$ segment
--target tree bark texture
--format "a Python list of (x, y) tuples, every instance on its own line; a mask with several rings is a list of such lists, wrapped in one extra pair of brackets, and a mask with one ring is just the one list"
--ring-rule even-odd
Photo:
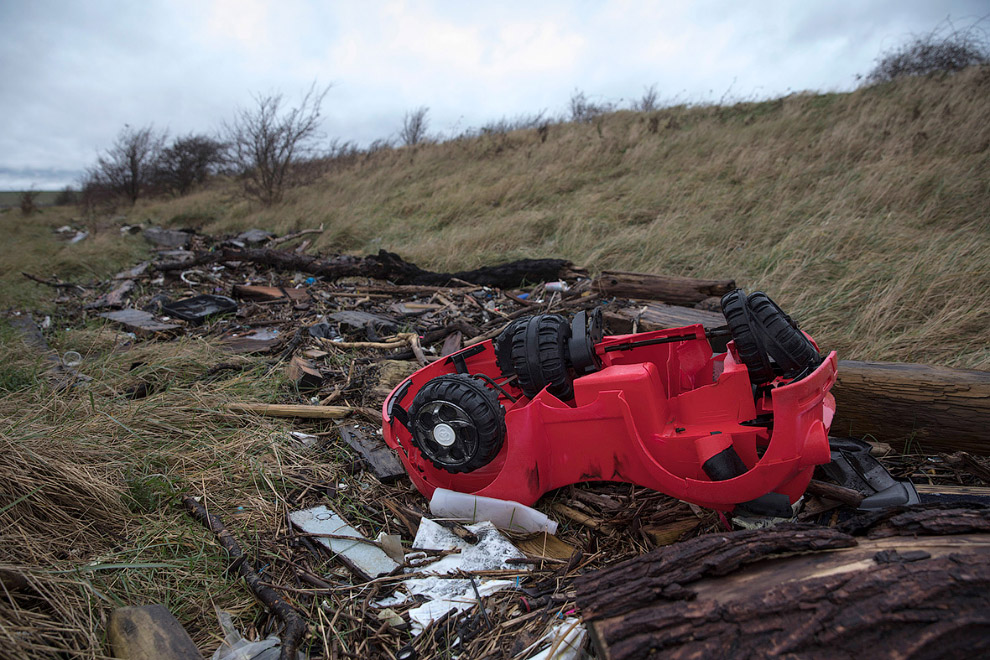
[(734, 280), (711, 280), (621, 271), (603, 271), (594, 281), (594, 289), (606, 296), (662, 301), (669, 304), (680, 305), (692, 305), (710, 297), (719, 297), (736, 288)]
[(613, 660), (659, 657), (680, 658), (787, 656), (817, 658), (900, 657), (907, 658), (977, 656), (990, 651), (990, 538), (986, 510), (939, 508), (878, 513), (838, 530), (795, 525), (704, 536), (665, 548), (584, 576), (576, 582), (578, 604), (601, 657)]
[(604, 317), (610, 329), (616, 333), (631, 333), (635, 322), (638, 333), (701, 323), (707, 330), (722, 326), (727, 322), (722, 314), (693, 308), (657, 303), (648, 303), (642, 307), (621, 309), (616, 311), (606, 311)]
[(866, 362), (844, 360), (839, 362), (837, 381), (832, 391), (836, 399), (837, 410), (831, 431), (833, 435), (843, 434), (859, 436), (869, 434), (902, 450), (908, 438), (914, 450), (951, 452), (961, 450), (983, 455), (990, 454), (990, 372), (911, 364)]
[(569, 261), (558, 259), (524, 259), (499, 265), (452, 273), (437, 273), (423, 270), (414, 264), (404, 261), (399, 255), (382, 250), (377, 254), (364, 257), (345, 255), (322, 258), (293, 252), (264, 249), (239, 249), (223, 248), (214, 252), (200, 254), (191, 261), (160, 263), (155, 267), (162, 272), (185, 270), (209, 263), (233, 261), (245, 261), (286, 271), (299, 271), (331, 280), (355, 276), (386, 280), (399, 284), (443, 286), (456, 279), (479, 285), (503, 288), (517, 287), (524, 283), (533, 283), (558, 279), (566, 275), (578, 272)]

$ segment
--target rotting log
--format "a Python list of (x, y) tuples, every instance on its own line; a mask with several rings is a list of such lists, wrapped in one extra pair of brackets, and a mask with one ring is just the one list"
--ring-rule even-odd
[(722, 314), (698, 309), (658, 303), (649, 303), (641, 307), (621, 309), (617, 311), (606, 311), (603, 316), (610, 329), (617, 333), (631, 333), (635, 323), (636, 332), (646, 332), (701, 323), (707, 330), (725, 325), (725, 319)]
[(913, 364), (869, 362), (843, 360), (838, 363), (838, 377), (832, 392), (836, 400), (836, 414), (830, 433), (860, 436), (868, 434), (902, 451), (909, 440), (911, 449), (929, 451), (964, 451), (985, 455), (990, 454), (990, 372)]
[(210, 263), (232, 261), (249, 262), (285, 271), (298, 271), (325, 278), (331, 281), (345, 277), (365, 277), (390, 281), (397, 284), (443, 286), (453, 281), (461, 281), (484, 286), (507, 288), (518, 286), (523, 283), (553, 280), (586, 272), (575, 268), (570, 261), (559, 259), (526, 259), (454, 273), (438, 273), (424, 270), (413, 264), (405, 261), (398, 255), (381, 249), (378, 254), (362, 257), (343, 255), (323, 258), (292, 252), (264, 249), (240, 249), (224, 248), (213, 252), (199, 254), (192, 261), (157, 263), (156, 270), (163, 272), (183, 270)]
[(232, 562), (228, 568), (231, 573), (235, 571), (244, 579), (246, 584), (257, 599), (279, 618), (284, 626), (281, 635), (280, 660), (296, 660), (296, 652), (298, 647), (308, 630), (306, 623), (293, 608), (280, 597), (276, 591), (263, 582), (236, 539), (225, 526), (219, 517), (208, 512), (206, 508), (194, 498), (185, 494), (182, 498), (182, 503), (191, 516), (212, 531)]
[[(577, 602), (600, 657), (608, 659), (714, 657), (872, 657), (882, 650), (883, 657), (942, 657), (977, 656), (990, 651), (990, 536), (985, 530), (986, 515), (960, 510), (922, 510), (896, 513), (881, 522), (878, 535), (869, 531), (870, 521), (858, 533), (868, 533), (870, 538), (855, 538), (842, 530), (791, 525), (770, 529), (707, 535), (664, 548), (577, 579)], [(932, 535), (937, 530), (955, 535)]]
[(593, 282), (593, 288), (606, 296), (660, 301), (676, 305), (691, 305), (712, 297), (719, 297), (736, 288), (734, 280), (728, 279), (721, 280), (701, 279), (633, 272), (608, 270), (601, 273)]

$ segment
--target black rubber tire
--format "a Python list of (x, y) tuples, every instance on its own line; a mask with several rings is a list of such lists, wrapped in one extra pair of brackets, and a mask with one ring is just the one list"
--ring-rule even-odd
[(768, 354), (761, 340), (760, 330), (752, 318), (745, 292), (740, 288), (723, 295), (721, 302), (722, 310), (740, 358), (747, 368), (751, 382), (756, 385), (764, 384), (772, 381), (775, 376)]
[[(490, 463), (500, 451), (506, 435), (505, 410), (498, 401), (497, 393), (485, 386), (481, 381), (466, 374), (451, 374), (437, 377), (427, 382), (416, 395), (410, 407), (408, 418), (413, 444), (436, 468), (452, 473), (461, 473), (474, 471)], [(438, 436), (441, 425), (447, 428)]]
[(764, 292), (754, 292), (749, 297), (747, 302), (751, 315), (762, 334), (762, 343), (770, 357), (774, 360), (785, 377), (794, 377), (809, 368), (816, 368), (823, 360), (812, 343), (798, 328), (796, 323), (771, 299)]
[(567, 343), (570, 336), (570, 325), (563, 316), (552, 314), (544, 314), (531, 317), (524, 327), (517, 330), (513, 336), (511, 356), (513, 368), (518, 378), (517, 383), (527, 397), (533, 398), (546, 387), (551, 394), (563, 400), (573, 399), (573, 383), (568, 367)]
[(508, 378), (512, 376), (516, 373), (513, 367), (512, 360), (512, 348), (513, 338), (518, 331), (525, 326), (531, 317), (524, 317), (513, 321), (507, 325), (493, 342), (496, 356), (496, 364), (499, 368), (501, 373), (504, 378)]
[(590, 314), (583, 310), (574, 316), (570, 325), (570, 337), (568, 341), (568, 348), (569, 366), (580, 376), (600, 370), (601, 362), (595, 351), (595, 346), (603, 340), (603, 319), (601, 307), (596, 307)]

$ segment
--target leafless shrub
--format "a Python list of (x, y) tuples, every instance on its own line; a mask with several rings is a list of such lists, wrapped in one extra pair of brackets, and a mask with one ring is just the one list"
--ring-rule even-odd
[(428, 123), (427, 115), (430, 109), (424, 105), (414, 110), (407, 112), (404, 117), (403, 124), (399, 136), (405, 146), (413, 146), (419, 144), (427, 139)]
[(318, 137), (322, 103), (331, 86), (317, 88), (314, 82), (296, 107), (286, 108), (282, 94), (255, 95), (255, 107), (238, 110), (231, 122), (223, 124), (223, 133), (230, 147), (230, 158), (242, 173), (245, 192), (268, 207), (282, 200), (285, 187), (291, 184), (293, 166), (313, 153), (313, 141)]
[(146, 191), (153, 181), (155, 164), (166, 137), (166, 133), (157, 131), (151, 126), (135, 129), (125, 124), (112, 147), (99, 157), (96, 165), (88, 171), (86, 177), (89, 182), (113, 194), (122, 196), (133, 205), (141, 194)]
[(659, 95), (656, 83), (644, 88), (643, 95), (637, 100), (633, 101), (632, 109), (639, 112), (653, 112), (658, 108), (659, 102)]
[(71, 185), (67, 185), (57, 195), (54, 200), (54, 204), (57, 206), (66, 206), (76, 204), (79, 199), (79, 193)]
[(212, 175), (216, 174), (225, 161), (225, 145), (220, 141), (205, 135), (191, 134), (174, 140), (171, 145), (161, 151), (155, 163), (154, 174), (154, 181), (165, 190), (178, 195), (188, 194), (196, 184), (202, 184)]
[(364, 150), (366, 154), (371, 155), (390, 150), (394, 147), (392, 141), (386, 138), (379, 138), (370, 143), (366, 149)]
[(37, 210), (36, 200), (40, 192), (36, 190), (32, 189), (22, 192), (20, 196), (20, 208), (23, 216), (29, 216)]
[(865, 78), (865, 84), (883, 83), (907, 76), (925, 75), (933, 73), (954, 73), (971, 66), (990, 63), (990, 43), (985, 32), (974, 25), (964, 30), (954, 30), (950, 26), (937, 28), (929, 34), (915, 37), (906, 43), (883, 54), (877, 61), (873, 69)]
[(615, 104), (607, 101), (603, 101), (597, 102), (589, 100), (583, 91), (575, 90), (572, 95), (569, 101), (569, 108), (571, 121), (582, 123), (589, 123), (601, 115), (615, 111)]

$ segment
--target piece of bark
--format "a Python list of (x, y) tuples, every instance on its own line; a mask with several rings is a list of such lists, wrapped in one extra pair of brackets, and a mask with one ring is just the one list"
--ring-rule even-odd
[(913, 364), (868, 362), (841, 360), (838, 365), (837, 381), (831, 392), (836, 398), (836, 415), (832, 424), (832, 432), (857, 436), (868, 434), (902, 451), (908, 438), (914, 451), (964, 451), (984, 455), (990, 454), (990, 372)]
[(698, 309), (658, 303), (649, 303), (643, 306), (604, 312), (604, 318), (611, 330), (620, 334), (632, 332), (635, 320), (637, 333), (684, 326), (700, 323), (708, 330), (725, 325), (725, 319), (722, 314)]
[(455, 352), (459, 351), (462, 347), (463, 336), (460, 331), (455, 331), (446, 337), (441, 348), (440, 356), (445, 357)]
[(604, 271), (593, 281), (593, 288), (607, 296), (661, 301), (676, 305), (692, 305), (713, 296), (721, 296), (736, 288), (733, 279), (715, 280), (691, 278), (622, 271)]
[(855, 490), (827, 482), (812, 479), (807, 488), (807, 493), (834, 500), (850, 506), (856, 509), (861, 504), (864, 498), (862, 494)]
[(359, 426), (351, 424), (339, 424), (337, 427), (340, 432), (342, 441), (357, 452), (367, 464), (378, 480), (384, 482), (391, 482), (407, 474), (393, 452), (383, 441), (371, 436)]
[(323, 375), (315, 366), (312, 362), (298, 356), (293, 356), (286, 368), (286, 375), (300, 390), (309, 391), (319, 389), (324, 380)]
[(200, 254), (193, 260), (181, 263), (170, 262), (156, 264), (158, 271), (167, 272), (210, 263), (231, 261), (248, 262), (264, 265), (283, 271), (298, 271), (332, 280), (348, 277), (368, 277), (403, 284), (442, 286), (452, 281), (459, 280), (490, 287), (509, 288), (528, 282), (557, 280), (563, 272), (574, 273), (573, 263), (560, 259), (525, 259), (498, 265), (453, 273), (437, 273), (423, 270), (414, 264), (405, 261), (398, 255), (381, 249), (378, 254), (361, 257), (344, 255), (322, 258), (292, 252), (262, 249), (224, 249)]
[(174, 324), (160, 322), (150, 313), (135, 309), (123, 309), (99, 314), (100, 317), (117, 323), (139, 336), (147, 336), (162, 332), (168, 332), (179, 329), (181, 326)]
[(107, 635), (115, 658), (127, 660), (199, 660), (202, 656), (190, 636), (174, 616), (163, 605), (154, 604), (136, 607), (121, 607), (112, 612), (107, 629)]
[(85, 309), (114, 308), (118, 308), (124, 305), (129, 294), (135, 287), (135, 281), (128, 279), (121, 281), (119, 285), (107, 293), (102, 295), (91, 303), (85, 305)]
[(248, 413), (271, 417), (280, 417), (318, 419), (337, 419), (345, 417), (353, 413), (357, 409), (346, 406), (322, 406), (291, 404), (266, 404), (232, 403), (227, 405), (227, 411), (235, 413)]
[(308, 292), (303, 289), (298, 289), (290, 287), (277, 287), (257, 285), (243, 285), (239, 284), (233, 286), (232, 295), (236, 298), (244, 300), (265, 301), (277, 300), (287, 298), (295, 302), (306, 302), (310, 300)]

